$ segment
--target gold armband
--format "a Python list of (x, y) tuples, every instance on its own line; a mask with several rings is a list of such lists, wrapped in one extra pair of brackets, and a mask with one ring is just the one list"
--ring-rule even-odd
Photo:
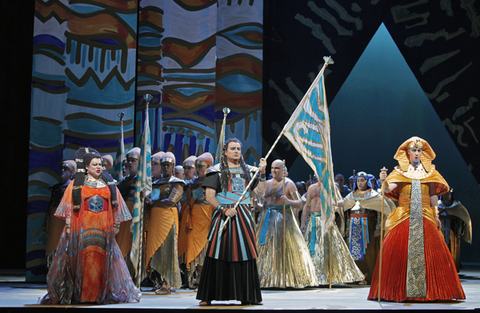
[(437, 216), (438, 218), (439, 214), (438, 206), (434, 206), (435, 214), (436, 218)]
[(294, 192), (290, 192), (290, 196), (295, 200), (301, 200), (301, 196), (298, 191), (292, 191)]
[(183, 193), (178, 192), (176, 189), (172, 189), (172, 190), (169, 195), (168, 200), (174, 202), (175, 206), (182, 197), (183, 195)]

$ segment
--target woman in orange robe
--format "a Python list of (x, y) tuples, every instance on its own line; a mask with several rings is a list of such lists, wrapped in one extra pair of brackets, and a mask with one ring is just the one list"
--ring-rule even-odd
[(368, 299), (374, 300), (379, 298), (378, 290), (379, 276), (381, 277), (380, 300), (400, 302), (407, 301), (427, 301), (465, 299), (465, 295), (456, 271), (455, 265), (439, 229), (440, 223), (438, 216), (438, 196), (448, 192), (448, 184), (431, 163), (435, 157), (435, 153), (426, 141), (418, 137), (412, 137), (403, 143), (398, 149), (394, 158), (400, 163), (386, 179), (386, 187), (385, 192), (388, 197), (399, 202), (399, 206), (390, 214), (387, 220), (382, 254), (381, 271), (379, 271), (380, 260), (377, 261)]
[(103, 168), (100, 154), (96, 150), (89, 148), (81, 148), (76, 152), (77, 172), (75, 179), (67, 188), (55, 216), (66, 220), (66, 224), (47, 277), (47, 287), (48, 293), (41, 300), (41, 304), (60, 304), (93, 303), (101, 304), (139, 301), (141, 294), (140, 290), (136, 288), (131, 279), (123, 257), (114, 237), (118, 231), (121, 222), (130, 220), (131, 216), (112, 178)]

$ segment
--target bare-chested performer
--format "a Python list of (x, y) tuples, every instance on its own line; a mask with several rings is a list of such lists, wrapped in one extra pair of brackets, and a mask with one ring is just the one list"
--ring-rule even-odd
[[(355, 263), (344, 240), (341, 235), (336, 223), (332, 223), (330, 231), (329, 229), (323, 237), (322, 227), (325, 227), (322, 221), (322, 215), (325, 214), (320, 196), (320, 190), (319, 181), (308, 188), (307, 199), (302, 216), (302, 232), (305, 232), (305, 239), (314, 263), (319, 284), (329, 284), (330, 280), (330, 258), (332, 258), (331, 272), (332, 274), (331, 284), (355, 282), (364, 280), (364, 276)], [(310, 215), (307, 227), (306, 225), (307, 219)], [(330, 248), (330, 240), (331, 242), (331, 251)]]
[(282, 160), (275, 160), (272, 164), (271, 170), (272, 178), (266, 182), (266, 189), (263, 213), (257, 228), (257, 240), (256, 244), (258, 253), (257, 263), (261, 287), (282, 287), (284, 282), (283, 271), (283, 244), (284, 222), (283, 208), (285, 204), (285, 269), (285, 287), (303, 288), (307, 286), (317, 286), (318, 282), (313, 263), (301, 232), (293, 213), (292, 208), (300, 208), (303, 204), (294, 182), (285, 177), (285, 193), (284, 189), (284, 165)]

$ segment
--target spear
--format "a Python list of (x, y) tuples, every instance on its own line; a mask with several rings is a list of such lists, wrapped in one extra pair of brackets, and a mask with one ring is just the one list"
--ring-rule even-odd
[(218, 163), (220, 162), (220, 157), (222, 153), (223, 146), (225, 141), (225, 136), (226, 120), (227, 116), (231, 111), (228, 107), (224, 107), (223, 110), (224, 116), (218, 142), (217, 151), (215, 158), (215, 162)]

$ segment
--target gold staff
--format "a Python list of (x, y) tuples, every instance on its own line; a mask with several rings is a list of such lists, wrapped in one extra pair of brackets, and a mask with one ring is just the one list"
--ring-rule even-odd
[[(384, 213), (385, 193), (385, 185), (388, 184), (385, 179), (382, 183), (381, 190), (382, 194), (381, 215), (381, 225), (380, 242), (379, 263), (379, 270), (378, 291), (378, 302), (382, 301), (381, 300), (381, 279), (382, 261), (383, 247), (384, 219)], [(381, 170), (383, 172), (387, 172), (387, 170), (384, 166)]]

